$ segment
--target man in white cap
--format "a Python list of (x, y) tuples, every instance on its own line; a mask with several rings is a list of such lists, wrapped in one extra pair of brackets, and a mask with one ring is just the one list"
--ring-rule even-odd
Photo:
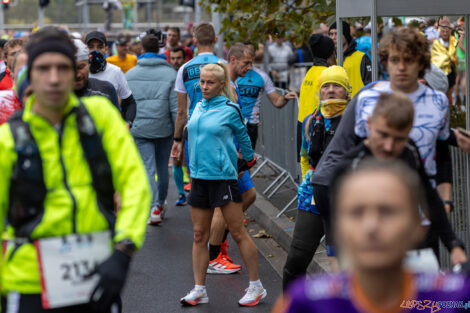
[(116, 91), (113, 85), (108, 82), (89, 77), (89, 51), (86, 45), (81, 41), (77, 39), (73, 40), (77, 50), (75, 57), (76, 61), (76, 78), (74, 86), (74, 92), (79, 97), (95, 96), (96, 95), (106, 97), (119, 109), (119, 104)]

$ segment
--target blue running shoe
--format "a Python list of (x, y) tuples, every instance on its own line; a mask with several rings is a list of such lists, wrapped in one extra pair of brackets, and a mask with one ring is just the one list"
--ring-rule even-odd
[(186, 196), (183, 194), (179, 194), (178, 197), (178, 199), (175, 204), (177, 206), (182, 206), (186, 205)]

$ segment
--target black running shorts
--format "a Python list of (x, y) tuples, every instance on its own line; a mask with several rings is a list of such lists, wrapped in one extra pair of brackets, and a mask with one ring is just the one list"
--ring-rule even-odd
[(238, 203), (242, 202), (242, 198), (237, 180), (205, 180), (192, 178), (191, 189), (188, 199), (188, 203), (192, 206), (198, 208), (202, 208), (213, 209), (224, 205), (231, 201), (238, 202)]

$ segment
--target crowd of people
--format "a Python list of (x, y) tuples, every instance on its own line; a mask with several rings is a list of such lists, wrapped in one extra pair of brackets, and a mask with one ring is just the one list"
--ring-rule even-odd
[[(450, 253), (452, 264), (464, 268), (468, 260), (464, 243), (457, 237), (449, 221), (454, 205), (452, 201), (452, 163), (449, 146), (457, 146), (470, 153), (470, 135), (464, 130), (450, 129), (449, 112), (454, 102), (454, 86), (465, 84), (457, 52), (465, 53), (462, 19), (457, 22), (457, 30), (446, 16), (421, 31), (413, 27), (397, 27), (381, 34), (379, 49), (382, 81), (372, 82), (370, 29), (366, 27), (361, 38), (346, 21), (342, 23), (344, 63), (339, 67), (336, 60), (338, 24), (320, 27), (306, 43), (295, 48), (281, 37), (266, 48), (267, 73), (257, 64), (264, 47), (245, 41), (231, 45), (223, 57), (213, 54), (217, 38), (213, 25), (204, 22), (194, 27), (190, 40), (183, 45), (180, 28), (149, 29), (134, 39), (122, 32), (112, 44), (103, 32), (93, 31), (82, 35), (51, 26), (35, 31), (28, 38), (4, 40), (2, 50), (4, 69), (0, 77), (0, 216), (5, 222), (0, 225), (4, 240), (2, 266), (2, 308), (12, 312), (119, 312), (122, 306), (120, 297), (134, 252), (142, 246), (147, 225), (164, 224), (170, 175), (167, 167), (171, 161), (178, 196), (175, 206), (189, 205), (194, 228), (192, 258), (194, 286), (179, 302), (185, 307), (209, 302), (206, 286), (206, 274), (233, 274), (242, 269), (229, 257), (227, 239), (229, 233), (238, 247), (249, 276), (247, 292), (238, 301), (239, 306), (255, 306), (268, 296), (260, 278), (257, 249), (244, 224), (244, 213), (256, 200), (256, 190), (249, 173), (258, 160), (255, 153), (263, 92), (273, 107), (282, 108), (299, 96), (297, 149), (302, 175), (298, 193), (298, 210), (294, 233), (283, 272), (283, 292), (273, 310), (277, 312), (351, 312), (394, 311), (399, 308), (416, 309), (426, 301), (467, 301), (470, 281), (461, 274), (444, 276), (440, 271), (439, 240)], [(306, 270), (324, 235), (331, 275), (305, 280)], [(299, 90), (289, 92), (289, 67), (294, 63), (310, 63)]]

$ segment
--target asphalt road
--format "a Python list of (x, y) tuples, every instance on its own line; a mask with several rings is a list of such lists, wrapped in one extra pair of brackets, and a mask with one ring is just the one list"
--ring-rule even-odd
[[(229, 275), (208, 275), (206, 284), (210, 301), (206, 304), (201, 304), (195, 307), (182, 307), (179, 301), (194, 285), (192, 271), (191, 251), (192, 247), (192, 226), (189, 206), (179, 207), (174, 206), (177, 193), (172, 177), (170, 177), (170, 186), (166, 216), (164, 221), (158, 226), (147, 226), (145, 245), (134, 258), (123, 295), (123, 313), (132, 313), (211, 312), (217, 313), (244, 312), (270, 312), (277, 298), (281, 292), (281, 278), (265, 257), (259, 252), (260, 278), (269, 295), (258, 306), (251, 308), (238, 307), (238, 300), (243, 296), (248, 285), (248, 276), (244, 266), (241, 273)], [(230, 238), (229, 243), (230, 247), (229, 254), (236, 264), (243, 264), (236, 245)], [(258, 226), (248, 224), (252, 229)], [(258, 238), (255, 242), (259, 242)], [(264, 250), (266, 256), (266, 248)]]

